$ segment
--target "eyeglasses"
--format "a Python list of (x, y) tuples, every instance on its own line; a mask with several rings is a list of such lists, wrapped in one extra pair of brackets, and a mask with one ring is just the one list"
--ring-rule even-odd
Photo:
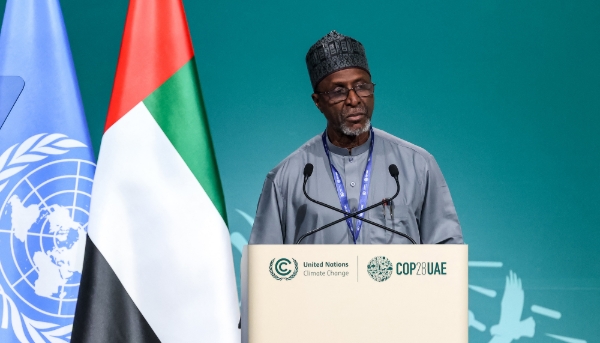
[(357, 95), (361, 97), (369, 97), (374, 94), (374, 90), (375, 84), (371, 83), (361, 83), (356, 85), (352, 88), (347, 88), (339, 86), (330, 91), (324, 92), (314, 92), (319, 95), (324, 95), (327, 97), (330, 104), (335, 104), (346, 100), (351, 90), (354, 90)]

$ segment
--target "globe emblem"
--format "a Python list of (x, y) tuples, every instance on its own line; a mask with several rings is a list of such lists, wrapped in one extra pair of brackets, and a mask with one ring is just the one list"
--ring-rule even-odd
[(82, 267), (89, 213), (89, 208), (95, 165), (88, 161), (76, 159), (62, 159), (45, 164), (35, 169), (20, 179), (7, 195), (0, 209), (0, 270), (7, 285), (22, 301), (36, 311), (55, 317), (73, 317), (77, 298)]
[(387, 280), (391, 277), (393, 270), (393, 266), (391, 261), (387, 258), (383, 256), (377, 256), (370, 260), (367, 266), (367, 271), (372, 279), (378, 282), (382, 282)]

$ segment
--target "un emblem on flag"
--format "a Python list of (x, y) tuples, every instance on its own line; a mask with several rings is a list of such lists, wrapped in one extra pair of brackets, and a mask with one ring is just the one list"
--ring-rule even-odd
[[(282, 258), (278, 259), (273, 259), (270, 263), (269, 269), (271, 276), (275, 279), (279, 281), (284, 280), (291, 280), (297, 275), (298, 269), (298, 264), (296, 260), (292, 258), (291, 260), (286, 258)], [(292, 268), (292, 262), (294, 267)]]
[[(59, 338), (70, 334), (70, 326), (60, 330), (60, 318), (73, 318), (79, 288), (87, 230), (91, 191), (95, 169), (95, 163), (68, 154), (72, 149), (87, 147), (82, 143), (60, 134), (41, 134), (29, 138), (25, 142), (12, 146), (0, 155), (0, 271), (4, 280), (0, 280), (0, 296), (3, 300), (2, 322), (8, 323), (10, 309), (12, 326), (16, 334), (26, 328), (28, 332), (34, 331)], [(47, 322), (55, 317), (55, 323)], [(54, 328), (50, 333), (44, 329)], [(64, 155), (59, 158), (51, 158), (58, 155)]]
[(382, 282), (388, 280), (391, 276), (393, 271), (393, 267), (392, 263), (389, 259), (384, 256), (377, 256), (370, 260), (367, 266), (367, 271), (370, 277), (374, 280), (378, 282)]

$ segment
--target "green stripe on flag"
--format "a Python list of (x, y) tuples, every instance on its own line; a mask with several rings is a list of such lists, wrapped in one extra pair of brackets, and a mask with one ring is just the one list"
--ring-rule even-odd
[(161, 128), (197, 179), (227, 224), (227, 220), (224, 197), (213, 147), (206, 113), (203, 101), (194, 57), (192, 58), (162, 85), (143, 100), (144, 103)]

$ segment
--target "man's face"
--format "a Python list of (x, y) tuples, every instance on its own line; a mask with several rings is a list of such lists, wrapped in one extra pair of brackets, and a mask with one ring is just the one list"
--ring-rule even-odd
[[(337, 103), (333, 103), (327, 94), (312, 94), (313, 101), (325, 116), (329, 127), (340, 133), (350, 136), (356, 136), (368, 130), (374, 106), (374, 95), (361, 97), (352, 89), (345, 100)], [(365, 83), (371, 83), (371, 77), (367, 72), (362, 69), (356, 68), (351, 68), (338, 71), (329, 75), (318, 84), (316, 88), (317, 93), (334, 91), (336, 88), (343, 87), (349, 89)]]

